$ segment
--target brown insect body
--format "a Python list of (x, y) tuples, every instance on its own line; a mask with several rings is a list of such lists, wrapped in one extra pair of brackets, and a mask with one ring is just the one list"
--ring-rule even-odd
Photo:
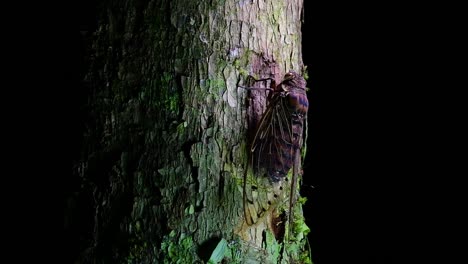
[(283, 80), (269, 96), (267, 108), (256, 130), (255, 136), (252, 143), (251, 150), (254, 159), (255, 169), (256, 173), (266, 170), (266, 173), (273, 182), (277, 182), (283, 179), (287, 174), (293, 165), (296, 151), (302, 146), (302, 139), (304, 120), (307, 114), (308, 104), (305, 87), (305, 81), (301, 76), (290, 70), (285, 76)]
[[(276, 205), (278, 199), (283, 198), (283, 184), (290, 169), (294, 167), (292, 180), (289, 191), (289, 217), (291, 213), (293, 203), (299, 163), (300, 150), (303, 143), (303, 136), (304, 124), (308, 109), (308, 102), (306, 92), (306, 80), (294, 71), (289, 71), (278, 85), (270, 78), (271, 88), (262, 88), (271, 91), (268, 95), (266, 109), (256, 127), (250, 150), (252, 158), (253, 171), (255, 175), (252, 179), (245, 178), (244, 185), (244, 210), (246, 221), (250, 226), (263, 216), (265, 212)], [(255, 82), (267, 80), (268, 79), (262, 79)], [(261, 88), (250, 88), (254, 89), (263, 89)]]

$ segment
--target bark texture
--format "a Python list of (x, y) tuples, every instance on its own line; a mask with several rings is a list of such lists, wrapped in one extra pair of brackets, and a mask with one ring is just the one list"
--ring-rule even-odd
[[(69, 229), (79, 229), (82, 252), (77, 261), (84, 263), (206, 263), (217, 245), (224, 252), (221, 259), (211, 258), (214, 262), (222, 260), (227, 263), (249, 263), (304, 262), (304, 240), (299, 235), (292, 249), (283, 257), (279, 256), (278, 243), (270, 234), (267, 222), (251, 227), (245, 225), (242, 207), (242, 183), (248, 159), (248, 138), (252, 125), (261, 114), (261, 109), (249, 109), (244, 89), (238, 88), (249, 74), (260, 77), (272, 77), (278, 80), (290, 69), (302, 71), (301, 22), (302, 0), (284, 1), (256, 1), (121, 0), (102, 2), (98, 7), (98, 28), (87, 35), (87, 73), (83, 82), (89, 93), (86, 109), (88, 114), (80, 160), (76, 161), (73, 170), (75, 176), (80, 179), (80, 189), (69, 197), (68, 215), (81, 214), (83, 223), (71, 219), (66, 223)], [(252, 118), (247, 118), (247, 111), (256, 111)], [(302, 215), (299, 203), (296, 218)]]

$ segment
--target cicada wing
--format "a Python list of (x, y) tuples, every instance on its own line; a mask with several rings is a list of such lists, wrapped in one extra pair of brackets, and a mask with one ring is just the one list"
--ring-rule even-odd
[(286, 198), (284, 184), (286, 180), (286, 175), (291, 167), (294, 159), (291, 124), (291, 119), (285, 104), (284, 98), (278, 95), (272, 97), (266, 110), (260, 121), (251, 145), (252, 165), (252, 173), (246, 175), (244, 183), (244, 208), (246, 220), (249, 225), (254, 224), (269, 211)]

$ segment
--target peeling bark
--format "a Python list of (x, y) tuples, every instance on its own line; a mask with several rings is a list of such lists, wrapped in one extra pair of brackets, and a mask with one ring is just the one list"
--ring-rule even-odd
[[(262, 110), (258, 109), (247, 119), (247, 92), (237, 86), (244, 82), (247, 75), (280, 79), (288, 69), (302, 70), (301, 21), (302, 0), (286, 1), (167, 1), (123, 0), (107, 2), (102, 6), (97, 30), (88, 38), (89, 69), (84, 81), (90, 90), (87, 108), (89, 112), (81, 160), (75, 163), (74, 172), (81, 180), (81, 196), (88, 196), (87, 206), (92, 208), (93, 228), (83, 240), (87, 242), (80, 259), (84, 263), (171, 263), (177, 259), (189, 263), (206, 262), (222, 237), (228, 241), (230, 252), (238, 253), (225, 256), (225, 261), (245, 263), (273, 263), (280, 259), (275, 251), (275, 242), (268, 238), (272, 218), (254, 227), (248, 227), (244, 224), (242, 205), (242, 182), (248, 159), (249, 130), (260, 116)], [(296, 252), (281, 260), (286, 263), (298, 262), (303, 248), (298, 248)]]

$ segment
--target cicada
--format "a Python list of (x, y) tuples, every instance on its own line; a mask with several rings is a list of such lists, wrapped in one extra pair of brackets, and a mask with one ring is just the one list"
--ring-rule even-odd
[[(243, 87), (252, 90), (265, 89), (267, 96), (265, 110), (254, 131), (250, 146), (251, 166), (253, 170), (253, 176), (244, 176), (243, 201), (245, 220), (248, 225), (254, 224), (268, 212), (276, 213), (277, 219), (285, 219), (284, 215), (289, 215), (290, 220), (296, 193), (296, 189), (300, 167), (301, 150), (304, 142), (305, 123), (307, 118), (308, 102), (306, 91), (306, 81), (302, 76), (293, 71), (288, 71), (278, 85), (272, 78), (258, 80), (250, 77), (254, 82), (270, 82), (270, 86), (263, 87)], [(277, 205), (285, 200), (289, 200), (289, 212), (273, 212)], [(291, 184), (285, 184), (288, 180), (287, 174), (293, 169)]]

